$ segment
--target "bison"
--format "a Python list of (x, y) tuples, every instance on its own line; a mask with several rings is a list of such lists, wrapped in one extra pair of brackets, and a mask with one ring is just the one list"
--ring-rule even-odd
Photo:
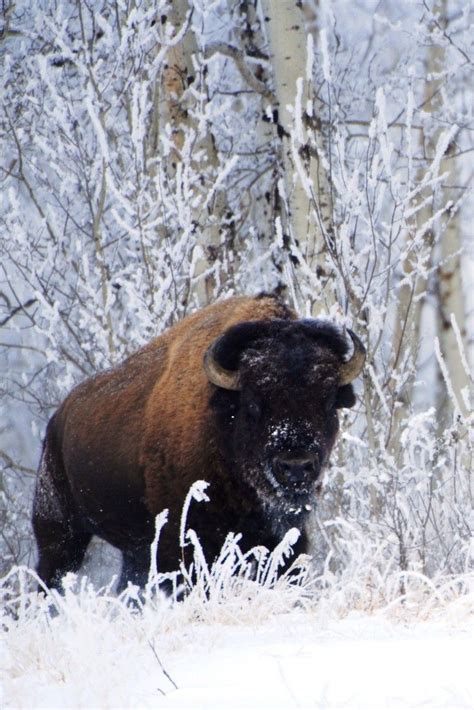
[(241, 532), (244, 550), (260, 544), (272, 549), (291, 526), (302, 530), (295, 553), (307, 551), (308, 540), (304, 530), (305, 519), (321, 486), (321, 477), (338, 433), (338, 408), (354, 406), (355, 399), (351, 383), (363, 367), (365, 353), (360, 339), (348, 329), (350, 340), (331, 322), (319, 319), (301, 319), (275, 296), (263, 294), (257, 297), (235, 297), (213, 304), (191, 315), (116, 366), (81, 383), (69, 395), (48, 422), (35, 492), (33, 523), (39, 553), (38, 574), (48, 586), (59, 586), (64, 573), (79, 569), (92, 535), (97, 535), (121, 550), (123, 562), (119, 588), (130, 582), (143, 586), (148, 576), (155, 515), (167, 507), (170, 519), (161, 534), (158, 553), (159, 572), (176, 571), (180, 561), (179, 528), (182, 506), (190, 486), (198, 479), (209, 481), (209, 504), (191, 507), (188, 518), (210, 561), (217, 555), (229, 531)]

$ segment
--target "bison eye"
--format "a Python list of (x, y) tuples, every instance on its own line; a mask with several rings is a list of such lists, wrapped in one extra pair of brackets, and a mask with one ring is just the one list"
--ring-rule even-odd
[(326, 412), (330, 412), (336, 408), (336, 393), (334, 392), (335, 393), (330, 393), (326, 398), (324, 402), (324, 408)]
[(260, 418), (261, 412), (261, 408), (259, 404), (255, 401), (252, 401), (248, 403), (247, 407), (247, 411), (249, 415), (252, 420), (256, 421)]

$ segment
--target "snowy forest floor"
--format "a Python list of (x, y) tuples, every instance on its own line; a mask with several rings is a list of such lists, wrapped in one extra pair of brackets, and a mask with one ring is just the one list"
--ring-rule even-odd
[(397, 603), (370, 612), (338, 609), (334, 599), (299, 600), (287, 589), (265, 589), (233, 596), (226, 602), (189, 598), (177, 605), (156, 597), (138, 613), (107, 593), (97, 594), (91, 586), (72, 584), (64, 597), (55, 599), (60, 612), (52, 617), (42, 596), (24, 594), (16, 619), (4, 614), (0, 619), (0, 707), (5, 708), (100, 708), (187, 708), (200, 709), (273, 708), (370, 709), (395, 708), (452, 709), (473, 707), (473, 597), (466, 593), (444, 605), (425, 598), (423, 603)]

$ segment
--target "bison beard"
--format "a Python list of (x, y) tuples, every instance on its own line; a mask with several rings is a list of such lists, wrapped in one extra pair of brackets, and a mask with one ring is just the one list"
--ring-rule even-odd
[(355, 400), (351, 382), (361, 371), (365, 354), (359, 339), (349, 330), (350, 342), (331, 322), (300, 319), (275, 297), (265, 295), (256, 298), (236, 297), (202, 309), (164, 333), (115, 368), (87, 380), (72, 391), (49, 422), (36, 487), (33, 521), (39, 551), (38, 573), (48, 586), (58, 586), (65, 572), (78, 570), (93, 533), (122, 550), (123, 566), (119, 587), (124, 588), (128, 581), (141, 585), (146, 582), (156, 514), (167, 507), (170, 519), (161, 534), (158, 555), (160, 573), (176, 571), (180, 561), (179, 524), (183, 501), (194, 480), (208, 480), (210, 503), (190, 508), (187, 525), (195, 530), (210, 562), (218, 553), (228, 531), (241, 532), (244, 550), (261, 544), (273, 549), (289, 527), (299, 527), (302, 533), (294, 553), (307, 552), (308, 542), (303, 523), (321, 487), (321, 478), (338, 432), (337, 408), (353, 406)]

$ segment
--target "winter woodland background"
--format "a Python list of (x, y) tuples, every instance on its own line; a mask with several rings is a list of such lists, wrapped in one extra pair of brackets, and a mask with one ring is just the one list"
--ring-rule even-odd
[[(35, 472), (47, 418), (72, 386), (90, 374), (114, 364), (198, 306), (232, 294), (277, 290), (304, 316), (324, 314), (352, 327), (362, 338), (369, 353), (355, 408), (343, 414), (342, 433), (327, 479), (325, 494), (314, 518), (314, 565), (320, 595), (337, 593), (342, 608), (370, 609), (416, 590), (437, 589), (441, 598), (466, 591), (473, 523), (471, 377), (473, 302), (472, 184), (474, 31), (471, 5), (461, 0), (132, 0), (3, 0), (0, 4), (0, 182), (0, 576), (18, 565), (33, 565), (35, 553), (29, 519)], [(105, 570), (112, 550), (98, 544), (99, 568)]]

